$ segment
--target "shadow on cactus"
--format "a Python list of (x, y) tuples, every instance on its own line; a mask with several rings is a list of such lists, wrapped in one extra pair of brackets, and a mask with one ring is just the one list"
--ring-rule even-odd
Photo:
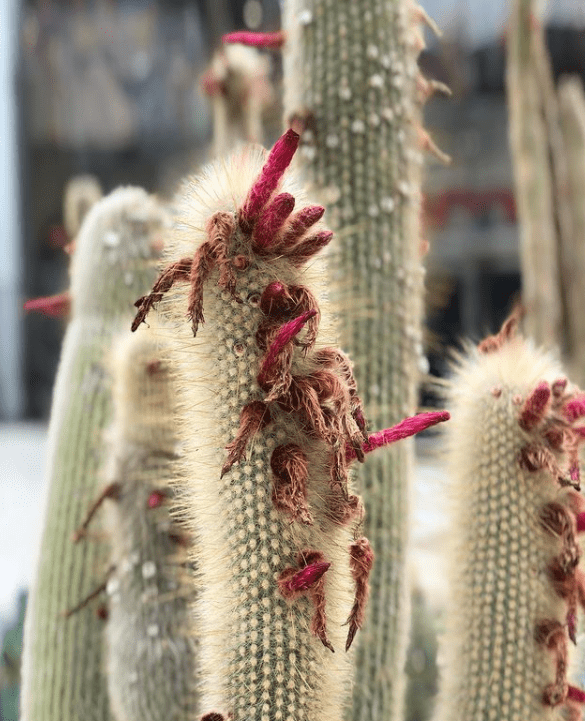
[[(185, 190), (186, 214), (174, 237), (169, 238), (168, 264), (150, 293), (138, 300), (134, 331), (159, 301), (167, 321), (174, 322), (178, 383), (185, 385), (181, 403), (191, 419), (182, 427), (185, 444), (185, 477), (191, 479), (193, 527), (197, 536), (197, 564), (205, 578), (206, 605), (200, 609), (212, 634), (226, 646), (202, 659), (207, 692), (202, 707), (215, 715), (267, 719), (271, 707), (284, 718), (337, 717), (349, 690), (349, 666), (330, 655), (340, 641), (340, 627), (347, 625), (344, 644), (347, 651), (363, 621), (374, 554), (361, 529), (364, 511), (360, 498), (352, 492), (350, 466), (370, 451), (447, 419), (448, 413), (426, 413), (405, 420), (393, 428), (369, 435), (348, 356), (324, 340), (331, 332), (321, 299), (320, 281), (313, 259), (331, 240), (333, 233), (318, 226), (325, 209), (311, 204), (296, 208), (301, 192), (284, 176), (298, 146), (299, 136), (291, 130), (284, 134), (267, 157), (249, 148), (234, 159), (211, 167), (203, 178)], [(185, 334), (185, 311), (196, 340)], [(228, 186), (220, 192), (215, 189), (223, 172)], [(188, 395), (198, 381), (202, 395)], [(187, 255), (197, 239), (202, 240), (192, 255)], [(291, 192), (281, 192), (281, 181)]]

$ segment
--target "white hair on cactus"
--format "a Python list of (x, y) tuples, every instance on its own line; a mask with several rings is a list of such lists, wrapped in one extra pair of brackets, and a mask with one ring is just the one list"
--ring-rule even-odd
[(458, 360), (451, 386), (451, 421), (447, 429), (448, 467), (452, 479), (451, 546), (447, 551), (451, 560), (450, 593), (443, 646), (443, 679), (435, 718), (441, 721), (466, 721), (472, 718), (495, 718), (506, 721), (563, 719), (567, 706), (575, 714), (575, 700), (581, 692), (566, 684), (566, 667), (570, 636), (574, 636), (577, 595), (583, 578), (577, 566), (576, 517), (584, 504), (571, 484), (578, 475), (574, 452), (580, 440), (567, 410), (579, 395), (569, 390), (558, 360), (520, 337), (498, 335), (467, 351)]
[[(99, 306), (100, 299), (109, 295), (114, 299), (121, 299), (126, 293), (128, 310), (132, 309), (135, 276), (145, 264), (145, 260), (158, 256), (157, 249), (161, 242), (162, 234), (169, 223), (168, 212), (155, 196), (149, 195), (144, 189), (136, 187), (120, 187), (93, 205), (87, 214), (76, 240), (71, 266), (71, 291), (74, 315), (87, 313), (92, 315)], [(95, 269), (106, 267), (100, 278), (95, 278)], [(152, 266), (147, 266), (148, 275), (152, 274)]]
[[(332, 521), (327, 515), (331, 499), (329, 447), (321, 440), (308, 436), (297, 415), (272, 408), (273, 422), (251, 438), (245, 455), (226, 471), (226, 447), (238, 433), (242, 407), (264, 396), (256, 380), (263, 354), (256, 342), (256, 333), (265, 315), (258, 307), (264, 290), (276, 280), (288, 287), (309, 286), (322, 307), (317, 349), (334, 344), (331, 324), (324, 309), (323, 274), (316, 271), (312, 258), (307, 268), (293, 265), (285, 253), (264, 257), (250, 251), (250, 266), (238, 271), (234, 295), (217, 285), (217, 270), (205, 285), (203, 295), (204, 324), (200, 326), (195, 339), (185, 317), (190, 287), (177, 281), (160, 302), (173, 354), (184, 452), (181, 476), (185, 479), (184, 502), (196, 539), (196, 563), (201, 591), (196, 603), (197, 623), (202, 637), (210, 641), (201, 647), (202, 710), (233, 714), (233, 718), (281, 719), (340, 719), (350, 688), (348, 655), (342, 652), (347, 632), (344, 625), (352, 606), (353, 581), (350, 574), (348, 548), (352, 541), (351, 526)], [(266, 151), (249, 148), (207, 167), (200, 177), (185, 184), (176, 227), (165, 243), (165, 259), (169, 265), (192, 255), (209, 239), (209, 219), (221, 213), (235, 220), (237, 242), (246, 242), (238, 220), (249, 193), (267, 160)], [(293, 519), (273, 506), (271, 456), (276, 447), (289, 443), (301, 447), (308, 463), (307, 502), (315, 519), (311, 526)], [(312, 629), (313, 602), (303, 596), (295, 601), (284, 599), (277, 583), (278, 575), (298, 562), (299, 553), (314, 548), (331, 564), (324, 578), (327, 626), (318, 639)], [(304, 377), (318, 367), (314, 359), (294, 349), (291, 372)], [(286, 177), (275, 192), (295, 194), (297, 208), (307, 204), (294, 182)], [(316, 222), (301, 238), (324, 231)], [(292, 222), (289, 218), (276, 236), (285, 235)], [(324, 644), (332, 645), (337, 651), (334, 655)]]
[(295, 721), (340, 719), (351, 686), (345, 653), (330, 654), (345, 640), (346, 653), (363, 622), (373, 555), (368, 539), (361, 535), (363, 509), (360, 498), (351, 492), (350, 465), (376, 448), (409, 436), (449, 416), (443, 413), (421, 415), (369, 436), (349, 358), (332, 344), (331, 326), (320, 309), (320, 289), (313, 259), (334, 235), (318, 226), (325, 208), (307, 204), (283, 176), (298, 146), (299, 136), (289, 129), (265, 158), (247, 150), (227, 163), (210, 166), (201, 179), (187, 186), (188, 199), (178, 205), (185, 213), (165, 247), (167, 264), (149, 294), (136, 301), (135, 330), (158, 302), (166, 319), (180, 400), (185, 513), (192, 518), (197, 569), (201, 573), (198, 626), (209, 643), (202, 649), (203, 721), (219, 721), (223, 718)]

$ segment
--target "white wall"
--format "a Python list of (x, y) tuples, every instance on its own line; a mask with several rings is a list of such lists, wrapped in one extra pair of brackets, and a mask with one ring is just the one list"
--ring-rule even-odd
[(23, 406), (22, 379), (21, 375), (22, 359), (22, 333), (19, 319), (21, 315), (20, 283), (22, 262), (21, 253), (21, 243), (19, 183), (17, 155), (16, 71), (18, 60), (18, 0), (0, 0), (0, 419), (15, 419), (21, 415)]

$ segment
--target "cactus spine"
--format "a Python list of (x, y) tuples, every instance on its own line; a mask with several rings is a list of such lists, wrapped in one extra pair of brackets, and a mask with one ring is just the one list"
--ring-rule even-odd
[(116, 191), (96, 204), (90, 211), (78, 236), (71, 272), (72, 318), (67, 330), (55, 387), (48, 441), (48, 494), (37, 572), (27, 611), (23, 661), (22, 718), (26, 721), (76, 721), (80, 718), (109, 719), (109, 713), (102, 657), (102, 622), (87, 608), (65, 620), (62, 614), (92, 592), (105, 578), (107, 550), (103, 544), (93, 542), (75, 546), (71, 541), (71, 536), (100, 487), (99, 469), (102, 458), (102, 431), (110, 417), (111, 381), (102, 364), (113, 335), (120, 331), (131, 315), (132, 304), (137, 294), (152, 282), (157, 236), (163, 225), (163, 212), (156, 202), (140, 189), (127, 188)]
[(582, 527), (583, 498), (574, 488), (579, 480), (578, 447), (583, 435), (574, 422), (585, 414), (584, 396), (569, 389), (558, 363), (513, 333), (513, 320), (505, 324), (500, 334), (487, 340), (461, 360), (452, 383), (452, 419), (448, 429), (450, 474), (453, 482), (451, 599), (447, 609), (443, 678), (436, 718), (445, 721), (494, 718), (503, 721), (580, 718), (578, 704), (585, 695), (567, 683), (568, 648), (570, 640), (575, 640), (577, 606), (584, 598), (583, 573), (578, 567), (580, 550), (575, 536)]
[[(186, 188), (180, 234), (168, 239), (167, 267), (148, 296), (139, 300), (136, 328), (154, 304), (163, 300), (163, 314), (175, 327), (172, 340), (183, 419), (184, 456), (183, 471), (196, 540), (196, 565), (202, 576), (198, 616), (202, 638), (213, 640), (201, 648), (203, 718), (277, 720), (340, 719), (351, 674), (343, 646), (349, 647), (363, 620), (368, 574), (374, 558), (366, 538), (360, 536), (361, 500), (351, 492), (348, 469), (351, 462), (388, 438), (385, 434), (364, 445), (364, 419), (348, 359), (331, 344), (331, 330), (320, 300), (319, 274), (310, 260), (331, 240), (332, 233), (317, 227), (324, 208), (308, 205), (288, 177), (280, 183), (297, 147), (298, 135), (288, 130), (267, 157), (251, 150), (210, 168)], [(197, 336), (194, 342), (185, 319), (186, 310)]]
[[(333, 229), (340, 231), (337, 247), (328, 257), (331, 279), (339, 291), (343, 321), (340, 325), (341, 346), (354, 358), (358, 383), (373, 424), (394, 423), (414, 410), (421, 352), (422, 268), (420, 261), (419, 213), (421, 145), (437, 150), (420, 126), (420, 104), (436, 87), (419, 75), (415, 58), (424, 45), (417, 23), (425, 16), (420, 8), (402, 0), (286, 0), (283, 28), (286, 36), (284, 50), (285, 117), (303, 127), (301, 152), (305, 177), (327, 205)], [(412, 460), (412, 444), (400, 444), (374, 459), (358, 473), (366, 510), (365, 531), (376, 552), (367, 624), (358, 644), (353, 719), (361, 721), (402, 717), (409, 612), (406, 561), (409, 482)]]

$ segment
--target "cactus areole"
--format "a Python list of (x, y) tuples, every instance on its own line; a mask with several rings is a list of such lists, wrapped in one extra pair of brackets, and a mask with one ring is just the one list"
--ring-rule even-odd
[[(299, 135), (289, 129), (266, 156), (251, 149), (212, 167), (186, 194), (186, 214), (175, 235), (168, 240), (168, 264), (150, 294), (138, 300), (134, 330), (159, 300), (167, 321), (175, 321), (175, 359), (186, 422), (183, 431), (186, 504), (193, 503), (198, 567), (204, 578), (199, 610), (203, 638), (211, 638), (213, 648), (202, 648), (203, 718), (277, 720), (340, 719), (350, 688), (350, 667), (345, 654), (362, 622), (374, 552), (360, 532), (363, 510), (360, 498), (352, 493), (349, 466), (370, 450), (365, 421), (348, 357), (341, 350), (327, 345), (327, 319), (318, 302), (320, 278), (311, 261), (334, 234), (317, 226), (324, 208), (307, 204), (295, 208), (302, 195), (284, 174), (297, 148)], [(445, 419), (445, 413), (420, 422), (417, 429)], [(202, 239), (193, 256), (193, 239)], [(192, 325), (193, 334), (185, 322), (185, 312)]]

